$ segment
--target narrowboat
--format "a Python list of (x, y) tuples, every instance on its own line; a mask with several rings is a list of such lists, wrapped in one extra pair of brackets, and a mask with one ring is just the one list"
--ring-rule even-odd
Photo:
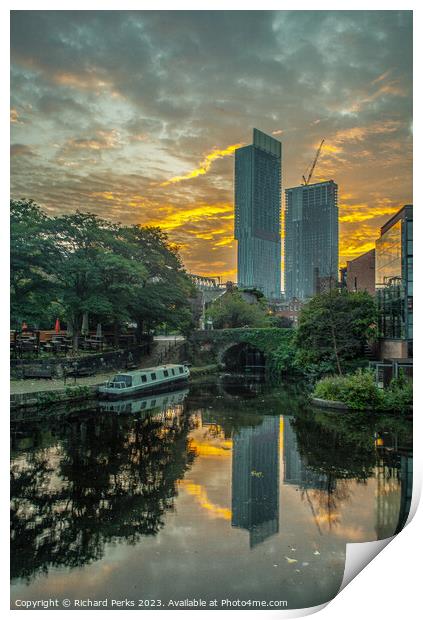
[(190, 374), (189, 368), (184, 364), (169, 364), (150, 368), (140, 369), (135, 371), (118, 373), (106, 383), (98, 387), (98, 393), (103, 396), (109, 398), (122, 398), (140, 393), (159, 392), (167, 389), (173, 385), (179, 385), (187, 382)]

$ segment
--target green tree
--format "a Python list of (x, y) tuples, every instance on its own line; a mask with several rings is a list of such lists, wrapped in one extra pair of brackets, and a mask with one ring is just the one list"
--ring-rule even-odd
[(116, 338), (122, 323), (133, 321), (137, 322), (139, 335), (163, 323), (187, 333), (193, 326), (193, 315), (190, 302), (195, 295), (195, 289), (184, 269), (177, 247), (170, 243), (166, 234), (158, 228), (134, 226), (128, 227), (113, 223), (89, 213), (76, 212), (70, 215), (50, 218), (32, 201), (13, 201), (11, 207), (11, 232), (12, 248), (11, 271), (12, 322), (17, 326), (24, 320), (51, 324), (56, 316), (67, 321), (72, 328), (74, 337), (74, 349), (77, 350), (84, 312), (99, 322), (114, 326)]
[(214, 327), (218, 329), (245, 327), (265, 327), (269, 326), (269, 318), (267, 314), (265, 302), (259, 299), (256, 303), (249, 303), (243, 297), (241, 292), (237, 290), (227, 292), (213, 303), (207, 312), (207, 316), (212, 319)]
[(128, 254), (125, 242), (121, 235), (119, 227), (92, 214), (78, 212), (74, 214), (54, 218), (52, 225), (61, 258), (60, 268), (56, 273), (62, 289), (61, 298), (68, 323), (73, 327), (74, 349), (78, 350), (78, 344), (84, 312), (94, 316), (98, 320), (112, 322), (116, 326), (123, 321), (131, 319), (130, 307), (135, 295), (134, 291), (145, 276), (146, 270), (141, 262)]
[(50, 218), (31, 200), (22, 199), (10, 201), (10, 243), (11, 325), (17, 329), (24, 321), (38, 324), (52, 320), (52, 314), (54, 310), (52, 303), (57, 294), (58, 283), (55, 276), (57, 264), (59, 258), (54, 239), (50, 233), (49, 226)]
[(132, 258), (143, 263), (145, 270), (144, 274), (135, 290), (131, 302), (131, 314), (138, 326), (139, 333), (152, 329), (163, 323), (172, 328), (180, 329), (182, 333), (188, 333), (193, 327), (193, 314), (190, 301), (196, 296), (195, 288), (185, 271), (177, 247), (169, 242), (167, 234), (157, 227), (147, 227), (133, 226), (122, 229), (121, 233), (127, 243), (127, 250)]
[(330, 371), (336, 370), (341, 375), (346, 363), (363, 355), (363, 350), (366, 343), (374, 334), (376, 319), (376, 309), (374, 300), (367, 292), (352, 293), (345, 291), (333, 291), (328, 293), (313, 297), (303, 308), (300, 314), (298, 328), (295, 341), (298, 351), (297, 355), (300, 366), (320, 365)]

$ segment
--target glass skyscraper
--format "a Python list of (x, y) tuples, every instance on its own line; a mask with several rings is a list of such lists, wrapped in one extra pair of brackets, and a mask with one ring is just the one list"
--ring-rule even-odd
[(238, 286), (242, 288), (258, 288), (268, 298), (279, 298), (281, 286), (281, 232), (280, 228), (281, 208), (281, 143), (277, 140), (254, 128), (253, 135), (253, 144), (235, 150), (235, 238), (238, 243)]
[(338, 262), (339, 258), (338, 241), (338, 187), (334, 180), (286, 189), (285, 196), (285, 237), (284, 241), (285, 271), (285, 293), (287, 299), (297, 298), (303, 300), (315, 295), (319, 288), (319, 279), (328, 279), (336, 283), (338, 279)]
[(413, 354), (413, 211), (413, 205), (406, 205), (381, 227), (380, 238), (376, 240), (376, 287), (378, 307), (378, 328), (380, 340), (380, 350), (381, 358), (411, 358)]

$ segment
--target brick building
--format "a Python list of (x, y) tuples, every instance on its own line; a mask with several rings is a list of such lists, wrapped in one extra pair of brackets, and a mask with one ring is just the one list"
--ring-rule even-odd
[(353, 292), (365, 291), (374, 296), (375, 294), (375, 249), (373, 249), (353, 260), (347, 262), (346, 286), (348, 291)]

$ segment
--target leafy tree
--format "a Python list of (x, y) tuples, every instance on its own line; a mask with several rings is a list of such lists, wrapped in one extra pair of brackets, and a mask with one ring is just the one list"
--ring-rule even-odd
[(19, 328), (23, 321), (34, 323), (40, 323), (51, 320), (54, 309), (52, 301), (57, 293), (57, 281), (55, 277), (58, 258), (57, 249), (49, 230), (49, 224), (50, 220), (33, 201), (24, 199), (10, 201), (10, 243), (11, 325)]
[(346, 291), (331, 291), (331, 292), (313, 297), (302, 309), (300, 314), (298, 328), (295, 341), (298, 351), (298, 361), (300, 366), (315, 365), (323, 365), (328, 371), (335, 370), (341, 375), (346, 362), (362, 357), (365, 344), (374, 334), (376, 319), (376, 309), (374, 299), (366, 292), (351, 293)]
[(130, 318), (129, 308), (134, 296), (134, 290), (145, 275), (146, 271), (142, 264), (133, 257), (125, 256), (126, 248), (123, 240), (118, 237), (119, 228), (113, 224), (94, 215), (77, 211), (75, 214), (54, 218), (53, 227), (61, 258), (61, 263), (57, 276), (62, 288), (62, 301), (68, 321), (72, 327), (74, 340), (74, 348), (78, 349), (78, 342), (84, 313), (95, 315), (98, 320), (107, 320), (117, 324)]
[(243, 297), (241, 292), (237, 290), (228, 291), (228, 292), (214, 302), (208, 310), (207, 316), (212, 319), (214, 327), (218, 329), (245, 327), (264, 327), (269, 326), (269, 319), (267, 315), (265, 302), (260, 300), (256, 303), (248, 303)]
[(74, 349), (78, 349), (78, 343), (84, 312), (99, 322), (114, 326), (116, 338), (120, 327), (125, 322), (136, 321), (139, 335), (166, 321), (169, 326), (188, 332), (193, 326), (190, 298), (194, 296), (195, 289), (184, 269), (177, 249), (159, 228), (133, 226), (127, 227), (112, 223), (89, 213), (77, 212), (73, 214), (50, 218), (32, 201), (11, 201), (12, 279), (12, 324), (17, 326), (24, 320), (51, 325), (56, 316), (65, 320), (72, 328), (74, 336)]
[(293, 320), (287, 317), (275, 315), (270, 318), (270, 322), (273, 327), (284, 328), (291, 328), (293, 325)]
[(147, 331), (163, 323), (170, 327), (178, 328), (185, 334), (193, 328), (193, 318), (190, 301), (196, 294), (195, 287), (185, 272), (177, 247), (169, 242), (168, 235), (156, 227), (148, 227), (132, 226), (121, 230), (132, 258), (141, 262), (144, 266), (145, 272), (138, 285), (131, 301), (131, 315), (137, 323), (139, 332)]

